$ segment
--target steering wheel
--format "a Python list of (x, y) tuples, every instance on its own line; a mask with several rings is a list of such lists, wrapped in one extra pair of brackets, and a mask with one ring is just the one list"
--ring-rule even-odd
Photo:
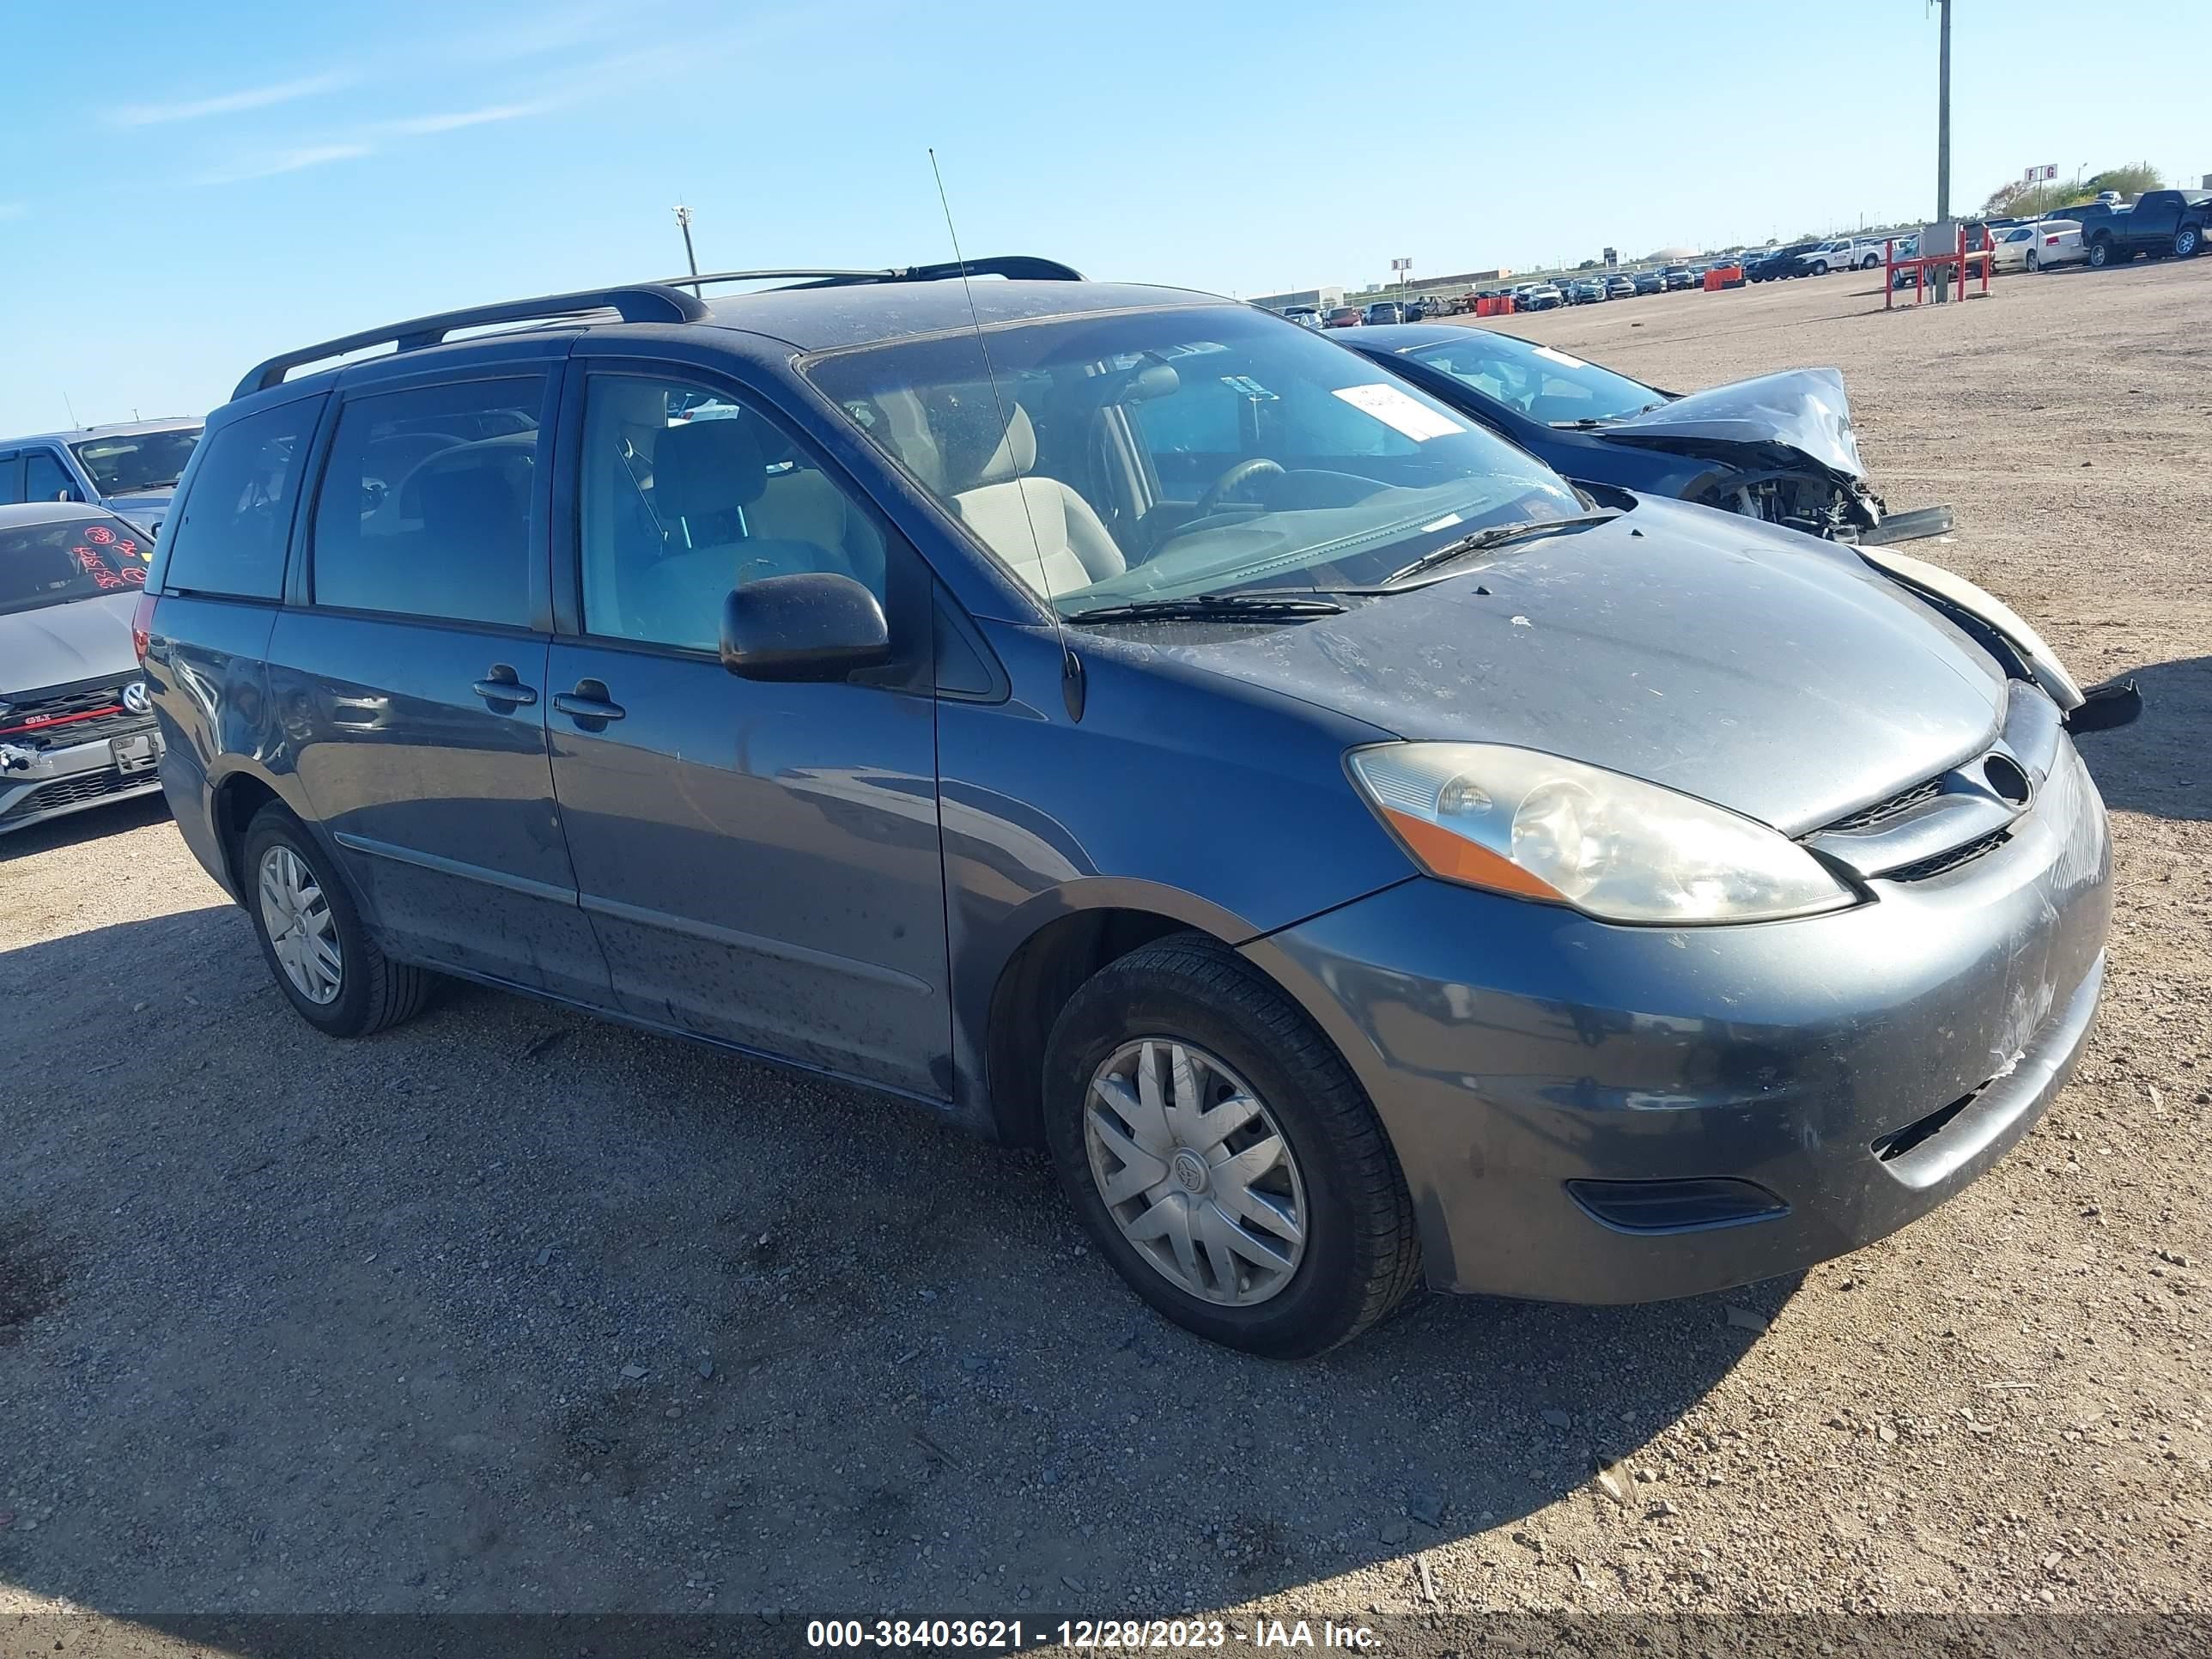
[(1238, 462), (1224, 471), (1197, 499), (1193, 515), (1194, 521), (1206, 518), (1218, 511), (1227, 496), (1249, 480), (1259, 476), (1284, 474), (1285, 470), (1279, 463), (1265, 458), (1253, 458)]

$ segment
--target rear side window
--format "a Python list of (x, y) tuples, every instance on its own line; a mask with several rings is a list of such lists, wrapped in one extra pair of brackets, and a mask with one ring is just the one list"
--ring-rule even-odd
[(318, 605), (514, 626), (530, 623), (530, 551), (540, 540), (534, 529), (535, 476), (542, 458), (538, 420), (547, 383), (541, 375), (418, 388), (350, 398), (341, 414), (314, 509), (312, 550), (313, 596)]
[(181, 507), (162, 528), (166, 556), (162, 585), (170, 590), (272, 600), (282, 593), (284, 560), (297, 494), (299, 470), (322, 399), (312, 397), (243, 416), (211, 432)]
[(50, 452), (33, 450), (25, 454), (25, 493), (27, 501), (44, 502), (76, 501), (80, 495), (70, 476)]

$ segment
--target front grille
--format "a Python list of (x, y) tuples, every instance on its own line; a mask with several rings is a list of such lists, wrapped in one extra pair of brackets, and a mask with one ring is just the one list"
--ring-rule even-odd
[(1991, 852), (2011, 838), (2008, 829), (1998, 830), (1916, 862), (1886, 872), (1886, 879), (1905, 882), (1925, 880), (1952, 872)]
[(133, 714), (122, 706), (121, 684), (110, 683), (79, 688), (16, 702), (0, 721), (0, 742), (41, 751), (149, 728), (155, 723), (151, 714)]
[(1918, 803), (1931, 799), (1940, 793), (1942, 780), (1939, 777), (1929, 779), (1898, 794), (1865, 807), (1825, 827), (1829, 831), (1848, 831), (1869, 828), (1891, 819)]
[(158, 781), (153, 772), (127, 775), (112, 768), (50, 781), (33, 789), (0, 812), (0, 824), (119, 793)]

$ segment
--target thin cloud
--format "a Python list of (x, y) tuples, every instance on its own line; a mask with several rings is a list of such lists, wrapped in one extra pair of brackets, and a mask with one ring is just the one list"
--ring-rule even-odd
[(527, 20), (476, 30), (452, 38), (440, 48), (440, 56), (456, 62), (503, 62), (550, 54), (603, 41), (618, 33), (618, 21), (613, 8), (586, 6), (541, 13)]
[(396, 119), (382, 124), (383, 130), (396, 134), (412, 136), (431, 135), (541, 114), (552, 106), (549, 100), (491, 106), (471, 110), (444, 112)]
[(109, 118), (114, 125), (132, 127), (193, 120), (246, 112), (309, 98), (345, 86), (349, 77), (331, 73), (276, 83), (190, 102), (129, 106), (114, 111)]
[(331, 163), (366, 156), (374, 152), (368, 143), (332, 143), (267, 152), (202, 175), (196, 182), (204, 185), (228, 184), (280, 175)]

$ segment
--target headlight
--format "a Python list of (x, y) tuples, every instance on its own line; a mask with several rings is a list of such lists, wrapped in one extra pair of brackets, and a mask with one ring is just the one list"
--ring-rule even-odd
[(1765, 825), (1717, 806), (1639, 780), (1531, 750), (1493, 744), (1425, 742), (1389, 744), (1352, 751), (1349, 770), (1369, 801), (1421, 866), (1439, 878), (1517, 896), (1569, 904), (1601, 920), (1674, 925), (1748, 921), (1808, 915), (1849, 906), (1855, 895), (1804, 849)]

